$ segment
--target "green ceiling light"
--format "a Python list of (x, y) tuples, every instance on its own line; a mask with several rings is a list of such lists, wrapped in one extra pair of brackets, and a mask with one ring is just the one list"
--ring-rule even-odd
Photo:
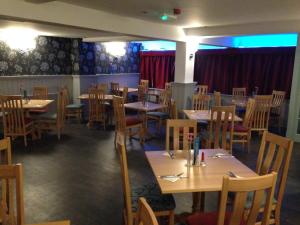
[(167, 21), (168, 19), (168, 15), (164, 14), (160, 17), (162, 21)]

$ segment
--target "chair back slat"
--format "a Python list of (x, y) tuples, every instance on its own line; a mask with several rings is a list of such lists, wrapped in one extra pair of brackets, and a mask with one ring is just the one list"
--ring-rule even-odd
[(212, 108), (211, 113), (211, 118), (209, 126), (209, 143), (213, 143), (213, 148), (222, 148), (227, 150), (230, 152), (232, 151), (232, 147), (233, 131), (234, 124), (235, 110), (235, 106), (216, 106)]
[(148, 92), (149, 86), (149, 80), (145, 80), (141, 79), (140, 81), (140, 85), (144, 86), (145, 92)]
[(279, 211), (281, 205), (284, 193), (289, 166), (292, 153), (293, 146), (293, 142), (291, 139), (284, 137), (265, 131), (263, 135), (259, 151), (256, 167), (256, 173), (263, 175), (274, 171), (274, 172), (278, 173), (278, 182), (275, 197), (277, 201), (277, 206)]
[(33, 87), (33, 94), (32, 98), (35, 99), (48, 99), (48, 87), (44, 86), (39, 86), (41, 87)]
[(272, 95), (259, 95), (255, 96), (255, 108), (252, 123), (251, 129), (254, 130), (268, 130), (269, 119), (270, 115), (270, 111), (272, 103)]
[(272, 95), (273, 96), (272, 99), (272, 113), (274, 113), (278, 115), (282, 114), (281, 113), (281, 111), (285, 98), (285, 92), (283, 91), (279, 91), (273, 90)]
[(143, 197), (139, 199), (139, 202), (137, 216), (137, 225), (158, 225), (158, 222), (153, 211), (150, 206), (147, 202), (145, 198)]
[(214, 106), (221, 106), (222, 102), (221, 104), (221, 92), (214, 91)]
[(198, 87), (198, 94), (203, 95), (207, 95), (208, 91), (208, 85), (198, 85), (197, 89)]
[(63, 90), (62, 88), (58, 94), (57, 105), (57, 126), (61, 128), (64, 127), (66, 114), (67, 96), (68, 94), (67, 89), (63, 88)]
[[(166, 149), (167, 151), (174, 150), (188, 150), (189, 148), (188, 135), (191, 134), (195, 137), (196, 137), (197, 131), (197, 122), (196, 120), (178, 119), (171, 119), (167, 120), (166, 143)], [(170, 143), (171, 138), (174, 139)], [(170, 144), (171, 144), (172, 143), (172, 149)], [(170, 131), (173, 130), (173, 132)], [(173, 133), (172, 137), (171, 136)]]
[(103, 94), (107, 94), (108, 92), (108, 84), (106, 83), (100, 83), (96, 85), (96, 87), (97, 89), (102, 91), (103, 92), (105, 93)]
[(129, 102), (128, 101), (128, 87), (123, 87), (122, 98), (123, 96), (124, 102), (125, 103)]
[[(233, 192), (235, 196), (232, 209), (231, 210), (231, 215), (229, 221), (229, 225), (238, 225), (242, 224), (251, 225), (261, 222), (262, 225), (268, 225), (270, 217), (272, 208), (272, 204), (275, 188), (277, 176), (276, 172), (268, 175), (254, 177), (244, 178), (231, 178), (226, 175), (223, 179), (223, 184), (219, 208), (218, 219), (217, 225), (224, 225), (226, 212), (227, 212), (228, 194), (229, 192)], [(251, 191), (254, 195), (251, 203), (250, 212), (246, 214), (245, 211), (245, 205), (248, 200), (248, 195)], [(259, 216), (262, 212), (262, 217)]]
[(106, 107), (105, 104), (105, 94), (103, 90), (95, 89), (94, 90), (93, 88), (89, 90), (89, 122), (101, 122), (105, 123), (105, 112)]
[(114, 130), (121, 132), (125, 132), (126, 128), (125, 113), (124, 101), (123, 97), (113, 96), (113, 105), (115, 121), (116, 121), (115, 127), (116, 129)]
[(247, 95), (246, 90), (246, 88), (244, 87), (242, 88), (233, 88), (232, 91), (232, 95), (233, 99), (237, 99), (238, 100), (245, 97)]
[(193, 110), (208, 110), (210, 105), (210, 97), (209, 95), (201, 94), (196, 94), (198, 95), (193, 95), (193, 101), (192, 99), (193, 105)]
[(147, 95), (146, 89), (144, 85), (138, 85), (138, 101), (144, 102), (145, 100), (146, 102), (146, 93)]
[(249, 98), (247, 102), (245, 116), (243, 120), (243, 126), (246, 128), (251, 128), (251, 126), (254, 114), (255, 106), (255, 100), (251, 98)]
[(117, 83), (111, 82), (111, 93), (112, 95), (116, 95), (119, 96), (120, 95), (119, 84), (120, 83)]

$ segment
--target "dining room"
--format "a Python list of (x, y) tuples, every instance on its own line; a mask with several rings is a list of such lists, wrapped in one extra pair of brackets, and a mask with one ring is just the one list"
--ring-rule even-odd
[(43, 225), (115, 224), (184, 225), (268, 224), (297, 225), (299, 220), (300, 180), (297, 163), (300, 138), (299, 97), (300, 80), (299, 15), (300, 3), (295, 1), (264, 3), (257, 0), (245, 3), (225, 0), (223, 9), (208, 1), (156, 1), (120, 0), (104, 1), (0, 0), (0, 166), (1, 188), (0, 223), (6, 225), (38, 224)]

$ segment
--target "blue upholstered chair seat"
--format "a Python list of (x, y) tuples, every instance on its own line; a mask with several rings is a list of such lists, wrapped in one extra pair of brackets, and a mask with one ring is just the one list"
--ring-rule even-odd
[(83, 107), (84, 105), (80, 103), (78, 104), (70, 104), (65, 107), (68, 109), (79, 109)]
[(33, 117), (35, 118), (33, 119), (48, 120), (56, 120), (57, 118), (57, 113), (48, 112), (43, 114)]
[(132, 188), (132, 192), (131, 196), (132, 200), (132, 209), (135, 213), (136, 212), (138, 207), (138, 201), (139, 197), (145, 197), (147, 201), (153, 210), (154, 211), (164, 211), (171, 210), (175, 209), (176, 206), (175, 201), (172, 195), (170, 194), (161, 194), (161, 192), (159, 186), (155, 183), (151, 183), (138, 187)]

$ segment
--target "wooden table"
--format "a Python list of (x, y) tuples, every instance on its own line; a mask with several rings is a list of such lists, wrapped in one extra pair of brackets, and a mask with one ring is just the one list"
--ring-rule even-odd
[(43, 100), (33, 99), (29, 99), (31, 100), (26, 101), (28, 100), (22, 100), (23, 108), (24, 109), (28, 110), (33, 109), (41, 109), (45, 108), (50, 104), (55, 101), (53, 100)]
[[(136, 88), (128, 88), (128, 93), (138, 92), (137, 91), (139, 90)], [(120, 87), (119, 90), (121, 92), (123, 92), (124, 88), (122, 87)]]
[(161, 104), (160, 104), (149, 102), (145, 102), (145, 104), (144, 104), (141, 102), (131, 102), (133, 103), (128, 103), (124, 104), (124, 106), (125, 108), (132, 109), (143, 112), (154, 111), (165, 108), (168, 106)]
[(212, 158), (217, 153), (221, 153), (228, 154), (228, 151), (220, 149), (202, 149), (200, 153), (204, 152), (207, 165), (206, 167), (191, 167), (190, 178), (181, 178), (175, 182), (171, 182), (158, 177), (162, 175), (167, 175), (178, 174), (182, 172), (186, 175), (187, 171), (186, 162), (187, 164), (186, 155), (183, 151), (176, 151), (174, 159), (170, 158), (166, 151), (146, 151), (146, 156), (156, 178), (162, 192), (163, 193), (177, 193), (200, 192), (222, 191), (222, 184), (223, 176), (229, 171), (233, 171), (237, 176), (246, 177), (257, 176), (257, 174), (234, 157), (230, 157)]
[[(198, 120), (205, 121), (210, 121), (211, 119), (211, 110), (183, 110), (184, 114), (186, 115), (188, 119)], [(235, 114), (234, 121), (239, 122), (243, 121), (243, 119), (236, 115)], [(222, 118), (223, 119), (224, 119), (223, 115)], [(216, 115), (215, 118), (213, 119), (216, 119)]]
[[(89, 94), (81, 94), (78, 98), (78, 99), (83, 100), (88, 100), (89, 98)], [(105, 95), (105, 100), (113, 100), (113, 95)]]

